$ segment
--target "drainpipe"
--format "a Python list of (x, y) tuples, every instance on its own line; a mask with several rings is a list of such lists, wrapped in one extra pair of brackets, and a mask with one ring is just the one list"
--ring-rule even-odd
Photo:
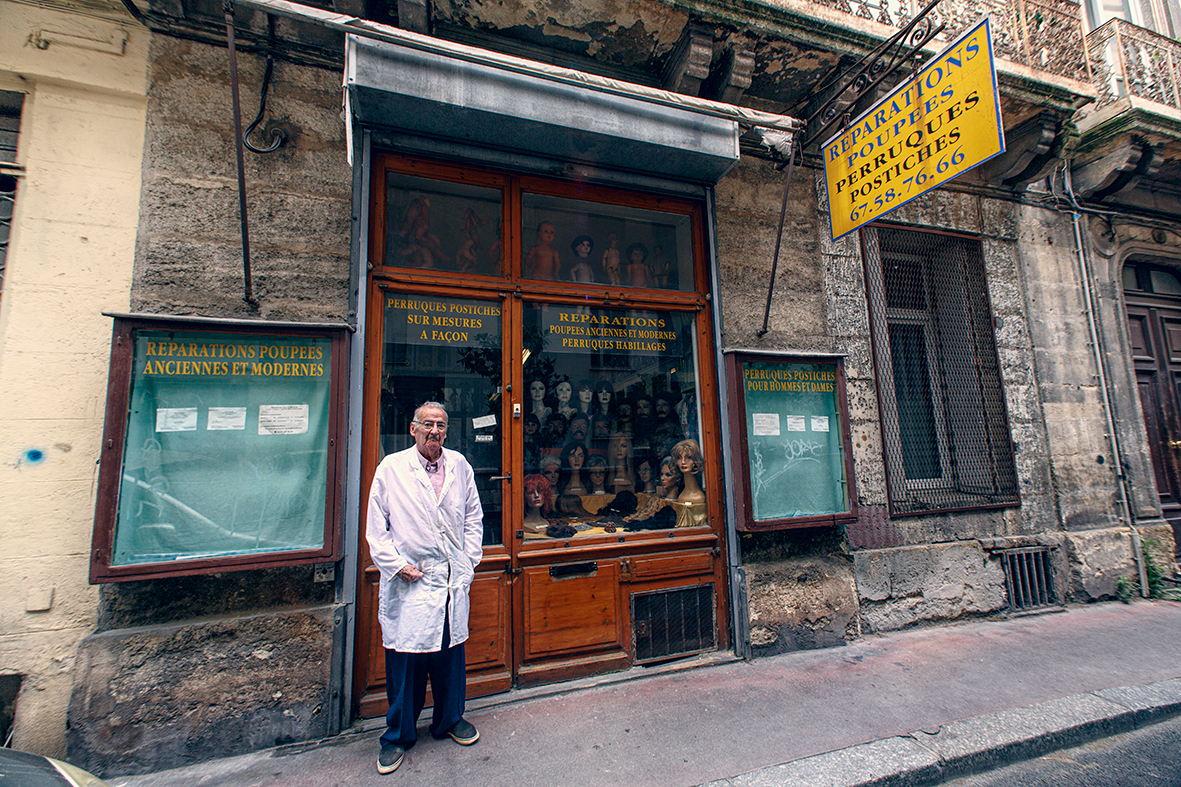
[(1090, 267), (1080, 223), (1082, 218), (1079, 207), (1072, 190), (1070, 164), (1067, 160), (1064, 164), (1064, 186), (1072, 207), (1071, 214), (1080, 278), (1082, 283), (1085, 308), (1093, 353), (1097, 370), (1109, 437), (1117, 472), (1117, 480), (1120, 502), (1125, 522), (1129, 528), (1139, 578), (1142, 597), (1149, 598), (1147, 571), (1143, 554), (1140, 536), (1133, 524), (1123, 460), (1111, 402), (1108, 380), (1105, 371), (1104, 352), (1098, 330), (1094, 294), (1090, 285)]

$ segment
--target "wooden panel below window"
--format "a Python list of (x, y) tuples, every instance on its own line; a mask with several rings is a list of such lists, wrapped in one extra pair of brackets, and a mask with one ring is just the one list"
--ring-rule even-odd
[(531, 660), (581, 652), (622, 648), (623, 630), (620, 597), (620, 575), (618, 561), (591, 561), (571, 566), (588, 569), (583, 573), (561, 574), (563, 566), (528, 568), (524, 570), (524, 660)]
[(697, 550), (682, 552), (639, 556), (625, 559), (632, 582), (657, 580), (667, 578), (701, 574), (706, 575), (711, 574), (714, 567), (712, 550)]

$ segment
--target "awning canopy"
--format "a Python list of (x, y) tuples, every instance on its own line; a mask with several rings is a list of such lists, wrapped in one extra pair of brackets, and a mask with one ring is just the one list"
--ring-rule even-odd
[(470, 145), (696, 183), (715, 184), (738, 160), (739, 123), (732, 120), (634, 97), (609, 93), (539, 76), (380, 41), (349, 35), (346, 46), (345, 87), (355, 122)]

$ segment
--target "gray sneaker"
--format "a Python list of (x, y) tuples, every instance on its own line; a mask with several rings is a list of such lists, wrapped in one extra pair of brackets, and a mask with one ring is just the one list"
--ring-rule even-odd
[(451, 737), (454, 741), (462, 745), (471, 745), (477, 742), (479, 738), (479, 734), (475, 727), (467, 721), (461, 718), (446, 734)]
[(377, 769), (380, 774), (386, 774), (394, 772), (402, 764), (405, 754), (405, 750), (401, 747), (394, 744), (384, 744), (381, 749), (377, 763)]

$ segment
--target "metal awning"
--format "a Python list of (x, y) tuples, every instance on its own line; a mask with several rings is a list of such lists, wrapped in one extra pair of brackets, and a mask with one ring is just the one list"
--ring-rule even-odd
[(714, 184), (737, 162), (740, 125), (778, 131), (781, 141), (800, 129), (800, 122), (789, 117), (644, 86), (468, 46), (353, 17), (281, 0), (237, 0), (238, 5), (331, 28), (347, 34), (344, 83), (346, 104), (352, 121), (435, 139), (697, 183)]

